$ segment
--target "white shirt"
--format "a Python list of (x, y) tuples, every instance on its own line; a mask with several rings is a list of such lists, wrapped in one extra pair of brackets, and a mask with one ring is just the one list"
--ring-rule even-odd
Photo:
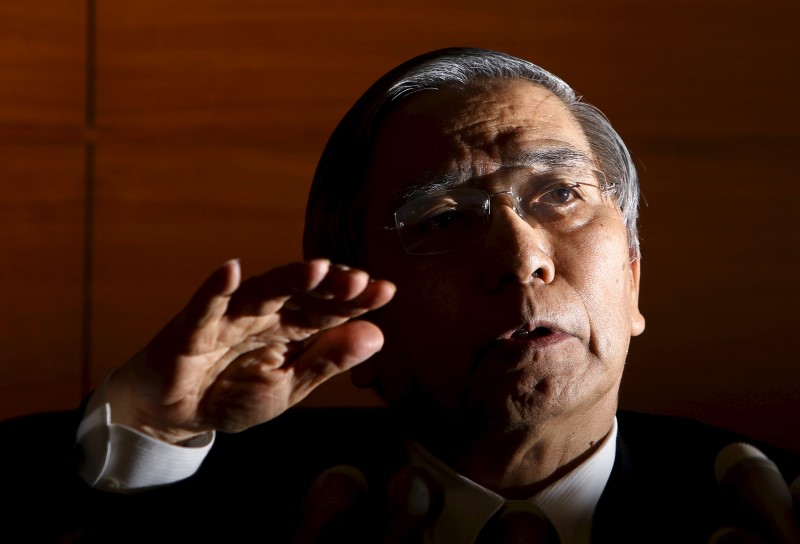
[(90, 486), (106, 491), (122, 493), (130, 493), (170, 484), (192, 476), (197, 471), (213, 445), (214, 433), (207, 433), (191, 440), (185, 445), (179, 446), (158, 440), (129, 427), (111, 423), (111, 407), (105, 399), (105, 382), (94, 394), (87, 406), (94, 407), (84, 415), (77, 431), (76, 442), (83, 454), (78, 473)]
[[(210, 433), (197, 437), (184, 446), (176, 446), (155, 439), (128, 427), (111, 423), (110, 407), (103, 397), (104, 391), (102, 386), (94, 395), (101, 395), (93, 410), (85, 415), (77, 433), (77, 442), (84, 452), (84, 461), (79, 469), (80, 474), (89, 485), (106, 491), (128, 493), (170, 484), (189, 477), (197, 471), (213, 445), (214, 435)], [(543, 511), (556, 528), (562, 544), (589, 544), (592, 519), (597, 503), (610, 475), (616, 452), (617, 421), (615, 417), (611, 430), (597, 450), (574, 470), (528, 499)], [(457, 473), (418, 444), (409, 441), (407, 446), (412, 463), (427, 467), (443, 486), (444, 500), (442, 513), (426, 532), (426, 544), (472, 544), (486, 521), (504, 505), (504, 498)]]
[[(528, 499), (546, 515), (558, 532), (561, 544), (589, 544), (591, 537), (592, 517), (612, 470), (616, 452), (617, 422), (615, 418), (611, 429), (597, 450), (574, 470)], [(504, 498), (461, 475), (416, 443), (409, 443), (409, 450), (412, 463), (425, 465), (443, 486), (444, 492), (443, 510), (426, 535), (426, 543), (473, 544), (484, 524), (506, 503)]]

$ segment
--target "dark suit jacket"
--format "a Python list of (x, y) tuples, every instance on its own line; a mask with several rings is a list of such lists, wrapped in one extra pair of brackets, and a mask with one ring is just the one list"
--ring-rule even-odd
[[(4, 494), (14, 502), (4, 517), (6, 542), (205, 542), (216, 539), (226, 542), (287, 542), (299, 522), (300, 504), (311, 481), (325, 469), (343, 463), (361, 468), (368, 477), (375, 512), (364, 517), (364, 535), (370, 522), (380, 522), (384, 482), (390, 473), (405, 463), (402, 439), (386, 409), (295, 409), (273, 421), (237, 435), (220, 434), (212, 451), (195, 477), (165, 488), (134, 495), (114, 495), (91, 490), (76, 476), (75, 463), (80, 454), (73, 449), (74, 434), (80, 414), (64, 413), (31, 416), (3, 423)], [(731, 522), (746, 522), (739, 511), (727, 505), (714, 478), (714, 459), (720, 448), (743, 437), (727, 431), (685, 419), (620, 412), (616, 463), (595, 515), (594, 542), (706, 543), (712, 531)], [(800, 474), (800, 457), (760, 445), (781, 467), (788, 481)], [(363, 542), (376, 542), (375, 537), (364, 536)], [(350, 542), (362, 542), (354, 535)]]

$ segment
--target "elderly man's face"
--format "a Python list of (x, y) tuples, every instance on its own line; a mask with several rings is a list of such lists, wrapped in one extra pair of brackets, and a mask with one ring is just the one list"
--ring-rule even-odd
[(387, 338), (383, 352), (353, 373), (356, 383), (376, 382), (388, 402), (461, 423), (517, 429), (548, 419), (614, 405), (630, 338), (643, 330), (644, 321), (638, 310), (639, 267), (631, 261), (623, 217), (612, 199), (606, 199), (590, 220), (566, 231), (527, 221), (515, 213), (512, 200), (504, 195), (492, 197), (490, 223), (483, 238), (466, 247), (435, 255), (408, 255), (395, 232), (381, 229), (392, 225), (398, 194), (432, 179), (458, 179), (456, 186), (481, 188), (492, 194), (517, 183), (519, 166), (530, 161), (546, 171), (554, 162), (587, 160), (597, 168), (585, 135), (564, 104), (549, 91), (524, 81), (492, 83), (467, 93), (447, 89), (418, 93), (393, 111), (380, 129), (368, 182), (367, 269), (374, 275), (392, 280), (399, 286), (395, 300), (374, 317)]

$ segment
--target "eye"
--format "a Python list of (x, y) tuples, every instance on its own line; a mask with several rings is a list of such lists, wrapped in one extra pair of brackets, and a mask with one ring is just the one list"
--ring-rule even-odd
[(576, 199), (582, 198), (579, 184), (573, 184), (569, 185), (558, 185), (548, 187), (537, 200), (546, 204), (559, 205), (568, 204)]
[(571, 189), (567, 187), (560, 187), (550, 191), (549, 196), (551, 200), (557, 203), (565, 203), (571, 200), (574, 196), (574, 195)]
[(444, 210), (420, 220), (417, 228), (421, 231), (432, 232), (445, 230), (454, 226), (465, 219), (463, 213), (454, 208), (452, 209)]

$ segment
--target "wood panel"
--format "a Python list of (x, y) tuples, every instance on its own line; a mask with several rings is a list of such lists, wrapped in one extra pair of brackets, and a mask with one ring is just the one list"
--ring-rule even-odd
[(80, 399), (84, 240), (84, 189), (85, 3), (75, 1), (47, 0), (33, 4), (18, 2), (0, 2), (0, 178), (4, 194), (0, 202), (0, 281), (3, 286), (0, 338), (4, 351), (0, 363), (0, 419), (28, 412), (76, 406)]
[[(643, 213), (644, 280), (642, 305), (649, 321), (647, 333), (634, 341), (622, 404), (643, 409), (682, 413), (725, 425), (800, 450), (800, 440), (782, 424), (755, 424), (800, 416), (797, 363), (792, 334), (798, 323), (793, 311), (800, 299), (792, 273), (797, 261), (798, 222), (790, 210), (797, 199), (796, 176), (788, 159), (800, 140), (796, 72), (799, 51), (792, 40), (795, 3), (785, 0), (720, 2), (664, 1), (485, 2), (448, 0), (432, 6), (419, 0), (388, 6), (365, 1), (123, 0), (98, 3), (97, 156), (98, 223), (93, 373), (95, 381), (134, 350), (177, 308), (210, 268), (230, 256), (240, 256), (252, 272), (298, 256), (303, 204), (316, 157), (337, 120), (366, 86), (387, 69), (413, 55), (437, 47), (465, 44), (507, 50), (551, 68), (607, 113), (634, 150), (649, 207)], [(333, 395), (320, 395), (316, 402), (364, 402), (338, 384)]]
[(800, 369), (793, 340), (799, 325), (795, 309), (800, 297), (795, 271), (800, 264), (800, 246), (796, 242), (800, 229), (800, 217), (793, 211), (800, 193), (788, 163), (764, 158), (791, 155), (798, 145), (789, 139), (743, 143), (682, 142), (685, 148), (678, 162), (674, 156), (680, 144), (643, 147), (649, 160), (644, 190), (650, 205), (643, 211), (642, 244), (644, 255), (641, 305), (648, 320), (646, 333), (633, 341), (626, 378), (623, 382), (623, 397), (629, 406), (691, 416), (699, 415), (708, 420), (799, 449), (794, 421), (800, 409)]
[(274, 184), (270, 180), (290, 180), (309, 176), (314, 160), (313, 155), (288, 155), (253, 146), (218, 143), (126, 142), (109, 138), (107, 143), (98, 147), (97, 171), (96, 304), (95, 348), (93, 353), (96, 380), (125, 360), (183, 305), (208, 273), (228, 259), (241, 258), (245, 273), (254, 274), (301, 256), (297, 242), (303, 226), (296, 219), (303, 214), (304, 196), (290, 183)]

